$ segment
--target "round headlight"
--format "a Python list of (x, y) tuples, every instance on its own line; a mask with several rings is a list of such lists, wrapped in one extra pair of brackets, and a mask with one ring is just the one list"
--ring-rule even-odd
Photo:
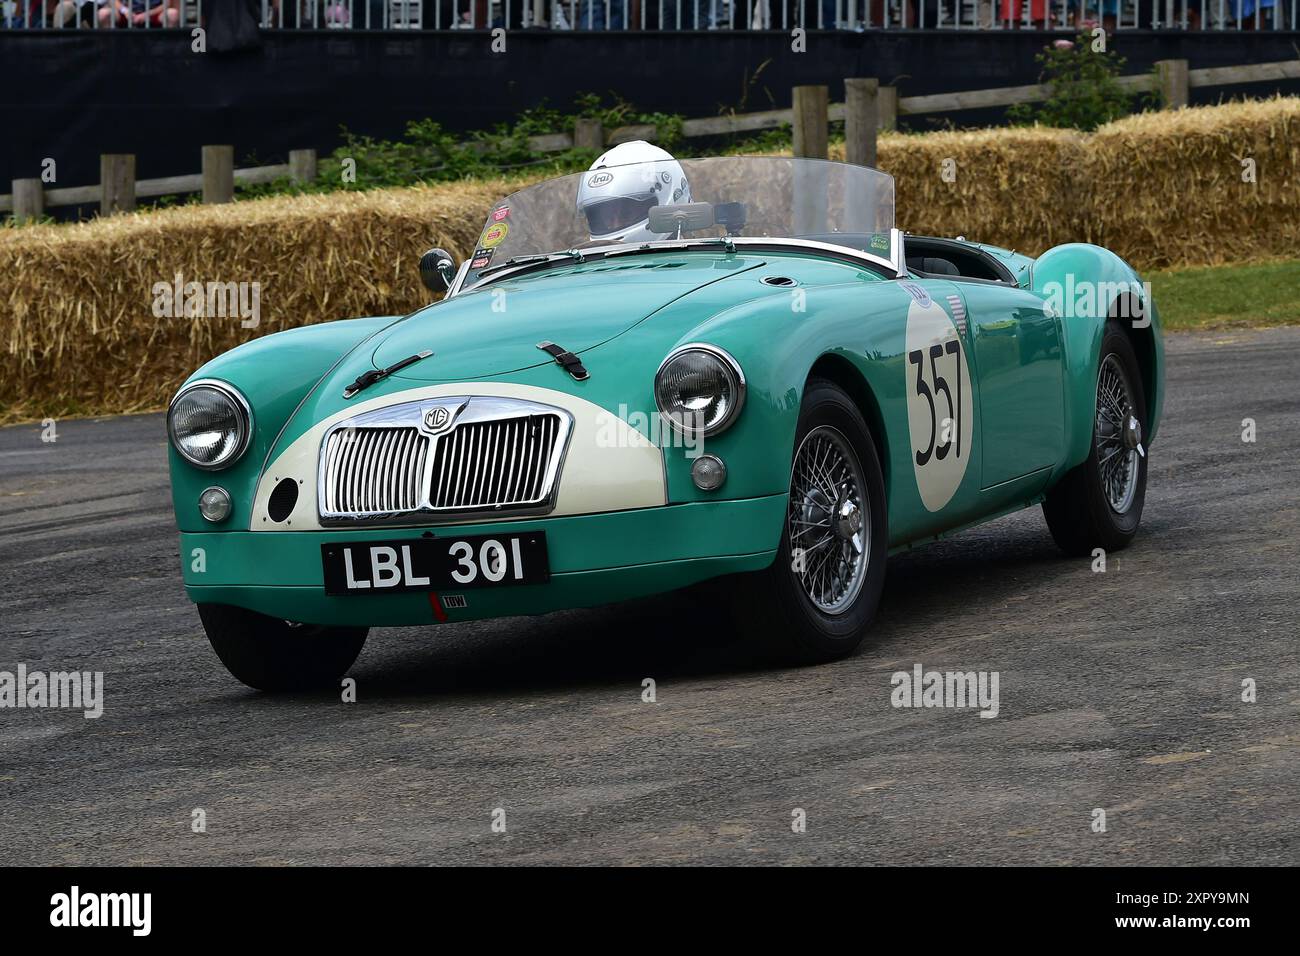
[(238, 460), (249, 444), (252, 430), (251, 410), (242, 396), (230, 386), (219, 382), (205, 380), (192, 384), (181, 391), (172, 402), (168, 414), (168, 431), (171, 442), (181, 456), (198, 468), (212, 470), (228, 467)]
[(732, 423), (743, 405), (745, 390), (745, 380), (739, 365), (728, 353), (714, 346), (702, 344), (690, 344), (682, 347), (671, 353), (658, 370), (655, 381), (655, 397), (660, 412), (678, 430), (688, 434), (709, 436), (721, 432)]

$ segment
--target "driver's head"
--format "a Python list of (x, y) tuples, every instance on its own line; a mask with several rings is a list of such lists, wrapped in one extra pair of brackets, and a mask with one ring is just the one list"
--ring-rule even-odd
[(592, 239), (599, 241), (646, 241), (670, 238), (667, 234), (650, 232), (648, 220), (652, 207), (691, 202), (689, 185), (681, 165), (665, 150), (644, 141), (635, 141), (618, 145), (601, 155), (581, 178), (577, 198), (578, 211), (585, 217)]

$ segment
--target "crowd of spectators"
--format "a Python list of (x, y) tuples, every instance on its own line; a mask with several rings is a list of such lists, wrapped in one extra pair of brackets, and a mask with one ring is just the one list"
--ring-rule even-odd
[(182, 0), (0, 0), (0, 26), (12, 28), (45, 29), (92, 28), (142, 28), (179, 27), (182, 23)]
[[(479, 29), (497, 27), (572, 30), (638, 30), (789, 29), (797, 25), (812, 29), (938, 28), (1053, 29), (1096, 23), (1108, 29), (1293, 29), (1298, 0), (508, 0), (206, 0), (210, 3), (247, 3), (264, 29)], [(197, 26), (202, 16), (202, 0), (0, 0), (0, 29), (142, 29)]]

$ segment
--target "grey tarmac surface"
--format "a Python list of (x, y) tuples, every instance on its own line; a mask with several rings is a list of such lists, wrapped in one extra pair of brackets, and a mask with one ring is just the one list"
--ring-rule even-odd
[[(1300, 861), (1300, 571), (1300, 396), (1300, 329), (1170, 336), (1168, 404), (1155, 448), (1142, 531), (1133, 548), (1112, 556), (1104, 575), (1056, 552), (1037, 508), (891, 560), (882, 611), (868, 644), (853, 659), (815, 669), (758, 668), (742, 648), (715, 640), (720, 620), (690, 594), (531, 619), (374, 632), (355, 668), (360, 702), (348, 706), (332, 695), (266, 697), (238, 685), (218, 663), (182, 590), (168, 494), (161, 415), (59, 422), (56, 444), (42, 443), (38, 426), (0, 429), (0, 670), (103, 670), (106, 708), (98, 721), (68, 711), (0, 710), (0, 841), (6, 864), (740, 863), (1293, 864)], [(1000, 672), (1000, 715), (984, 720), (973, 710), (891, 708), (891, 674), (920, 662), (928, 669)], [(640, 701), (644, 677), (657, 680), (657, 704)], [(792, 809), (807, 811), (807, 833), (791, 832)], [(207, 833), (190, 832), (193, 809), (206, 810)], [(1257, 681), (1258, 702), (1241, 702), (1243, 679)], [(504, 807), (508, 832), (493, 834), (491, 812)], [(1257, 443), (1240, 440), (1245, 417), (1257, 421)], [(1106, 810), (1106, 833), (1092, 832), (1094, 807)]]

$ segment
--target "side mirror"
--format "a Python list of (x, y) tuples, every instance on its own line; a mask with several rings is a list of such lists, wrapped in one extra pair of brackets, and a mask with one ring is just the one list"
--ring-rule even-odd
[(423, 254), (420, 260), (419, 265), (422, 282), (431, 291), (437, 293), (444, 293), (449, 289), (455, 277), (456, 269), (453, 259), (445, 250), (434, 248)]

